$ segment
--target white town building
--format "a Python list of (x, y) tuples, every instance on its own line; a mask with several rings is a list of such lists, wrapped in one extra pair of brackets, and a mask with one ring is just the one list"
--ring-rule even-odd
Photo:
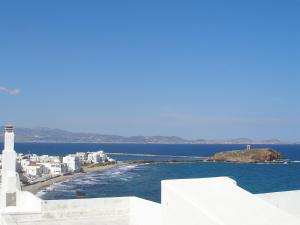
[(58, 156), (52, 156), (44, 155), (40, 157), (40, 162), (51, 163), (60, 163), (61, 161), (60, 157)]
[(85, 152), (76, 152), (76, 154), (75, 155), (79, 157), (80, 161), (83, 162), (87, 159), (87, 153)]
[(29, 166), (31, 162), (30, 159), (21, 159), (21, 162), (20, 162), (22, 170), (23, 171), (25, 172), (26, 171), (26, 167)]
[(101, 162), (100, 154), (97, 152), (89, 152), (87, 157), (87, 161), (90, 163), (96, 163), (94, 164), (99, 163)]
[(51, 163), (39, 163), (42, 165), (46, 168), (48, 169), (48, 173), (53, 176), (63, 175), (67, 173), (68, 173), (68, 168), (66, 163), (55, 163), (49, 162)]
[(32, 176), (41, 176), (42, 174), (46, 174), (48, 173), (48, 169), (43, 165), (41, 164), (33, 163), (31, 164), (27, 166), (26, 165), (25, 172), (26, 174)]
[(78, 156), (74, 155), (68, 155), (64, 157), (63, 158), (63, 164), (64, 162), (67, 166), (68, 170), (68, 172), (79, 172), (81, 167), (80, 164), (80, 158)]
[(103, 162), (109, 161), (108, 160), (108, 158), (105, 152), (104, 151), (100, 151), (98, 152), (102, 161)]
[(234, 180), (225, 177), (194, 179), (166, 180), (161, 182), (161, 204), (135, 197), (96, 198), (61, 200), (42, 200), (30, 193), (21, 190), (15, 166), (16, 159), (13, 144), (13, 129), (10, 125), (5, 132), (5, 146), (3, 152), (3, 163), (0, 205), (0, 225), (52, 225), (56, 224), (63, 225), (142, 225), (261, 225), (300, 225), (300, 190), (255, 195), (239, 187)]
[(33, 162), (39, 162), (40, 160), (40, 156), (36, 155), (37, 154), (33, 154), (31, 155), (30, 156), (30, 161)]
[(108, 160), (108, 158), (105, 152), (103, 151), (98, 151), (96, 152), (88, 152), (87, 155), (87, 160), (89, 163), (93, 163), (97, 164), (95, 163), (107, 162)]

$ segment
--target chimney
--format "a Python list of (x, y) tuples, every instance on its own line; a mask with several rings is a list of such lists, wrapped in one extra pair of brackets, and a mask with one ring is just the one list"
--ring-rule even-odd
[(12, 125), (9, 125), (5, 126), (4, 145), (4, 150), (9, 151), (14, 151), (14, 127)]
[(16, 197), (16, 193), (19, 189), (20, 190), (17, 173), (16, 172), (16, 153), (14, 149), (14, 130), (13, 126), (9, 125), (5, 127), (4, 142), (4, 149), (2, 153), (2, 168), (1, 175), (2, 173), (1, 194), (1, 208), (4, 209), (7, 207), (16, 207), (17, 202), (16, 201), (17, 195)]

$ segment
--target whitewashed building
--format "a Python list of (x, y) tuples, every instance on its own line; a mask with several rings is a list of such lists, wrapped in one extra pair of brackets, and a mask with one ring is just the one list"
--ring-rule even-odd
[(48, 170), (49, 174), (53, 176), (63, 175), (67, 173), (68, 173), (68, 168), (66, 163), (62, 163), (58, 162), (60, 163), (39, 163), (45, 166), (45, 167), (49, 169)]
[(87, 161), (90, 163), (96, 163), (94, 164), (99, 163), (101, 162), (100, 154), (97, 152), (89, 152), (87, 157)]
[(49, 159), (49, 155), (42, 155), (38, 158), (40, 158), (40, 162), (49, 162), (52, 160)]
[(24, 171), (26, 171), (26, 167), (30, 165), (31, 162), (30, 159), (21, 159), (20, 163), (21, 165), (22, 171), (26, 172)]
[(42, 176), (42, 174), (46, 174), (48, 173), (48, 169), (43, 165), (41, 164), (33, 163), (30, 165), (26, 166), (25, 171), (26, 174), (32, 176)]
[(85, 152), (76, 152), (76, 154), (75, 155), (79, 157), (80, 161), (83, 162), (87, 159), (87, 153)]
[(33, 162), (39, 162), (40, 160), (40, 156), (39, 156), (35, 154), (31, 154), (30, 157), (30, 161)]
[(107, 162), (108, 160), (107, 154), (103, 151), (100, 151), (98, 152), (100, 156), (102, 162)]
[(108, 160), (108, 158), (105, 152), (103, 151), (99, 151), (95, 152), (88, 152), (87, 160), (89, 163), (93, 163), (97, 164), (95, 163), (107, 162)]
[(53, 156), (43, 155), (39, 157), (39, 161), (45, 163), (60, 163), (61, 161), (61, 160), (59, 156)]
[(67, 166), (68, 170), (68, 172), (79, 172), (81, 167), (80, 164), (80, 158), (78, 156), (74, 155), (68, 155), (64, 157), (63, 158), (63, 164), (64, 162)]

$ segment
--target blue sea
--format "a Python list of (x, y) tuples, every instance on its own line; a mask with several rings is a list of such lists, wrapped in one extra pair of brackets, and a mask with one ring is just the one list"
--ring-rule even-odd
[[(293, 190), (300, 189), (300, 145), (252, 145), (252, 147), (270, 147), (278, 151), (293, 162), (286, 164), (244, 164), (222, 163), (205, 162), (201, 163), (162, 163), (154, 164), (122, 166), (105, 171), (86, 174), (75, 179), (55, 184), (48, 188), (46, 192), (40, 192), (39, 195), (44, 199), (62, 199), (77, 198), (76, 191), (81, 191), (85, 193), (87, 198), (100, 197), (136, 196), (158, 202), (160, 202), (160, 181), (166, 179), (197, 178), (207, 177), (226, 176), (230, 177), (236, 180), (238, 185), (253, 193), (260, 193)], [(245, 148), (245, 145), (197, 145), (135, 144), (62, 144), (18, 143), (14, 146), (17, 152), (42, 154), (57, 155), (61, 156), (79, 151), (93, 151), (102, 149), (107, 152), (118, 152), (186, 156), (210, 156), (216, 152), (228, 150), (235, 150)], [(143, 159), (143, 157), (120, 157), (114, 157), (119, 160), (130, 159)], [(157, 157), (151, 158), (145, 158), (157, 160), (162, 159)]]

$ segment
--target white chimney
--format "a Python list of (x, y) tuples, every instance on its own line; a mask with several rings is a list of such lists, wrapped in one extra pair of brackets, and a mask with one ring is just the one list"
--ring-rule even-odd
[(1, 208), (3, 209), (7, 207), (12, 207), (16, 206), (16, 199), (17, 195), (16, 194), (17, 190), (20, 190), (18, 177), (16, 171), (16, 153), (14, 149), (14, 130), (13, 126), (10, 125), (5, 127), (4, 142), (4, 149), (2, 153), (2, 168), (1, 175), (2, 173), (1, 194)]
[(14, 151), (14, 130), (13, 126), (9, 125), (8, 124), (5, 128), (4, 143), (4, 150), (10, 150)]

